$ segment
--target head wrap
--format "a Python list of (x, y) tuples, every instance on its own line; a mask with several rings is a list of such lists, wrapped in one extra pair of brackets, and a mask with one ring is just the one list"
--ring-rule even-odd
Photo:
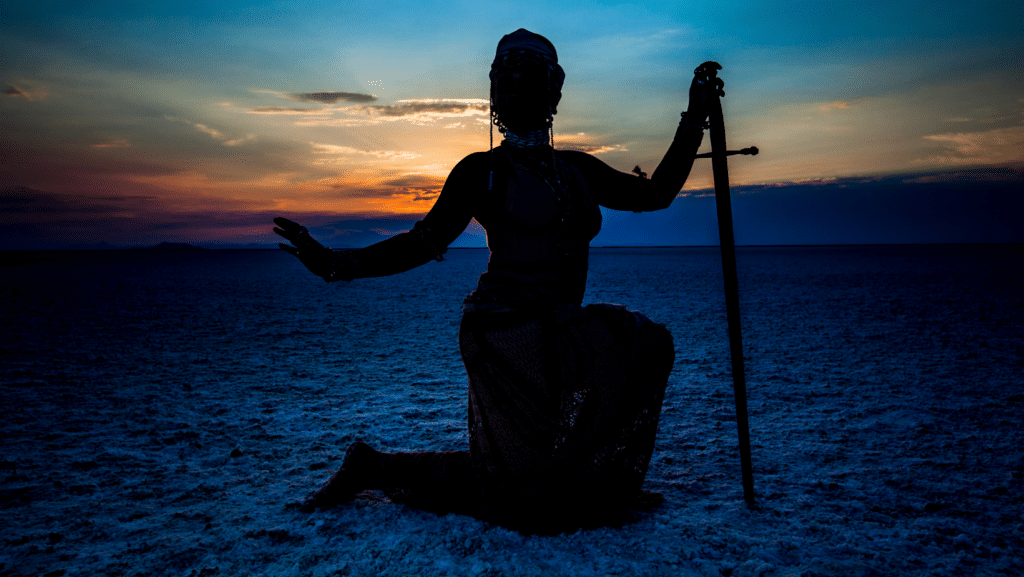
[(496, 51), (496, 59), (515, 49), (530, 50), (543, 56), (554, 63), (558, 61), (556, 50), (552, 43), (545, 37), (522, 28), (504, 36), (499, 42)]
[(522, 28), (506, 35), (499, 41), (496, 51), (496, 55), (491, 68), (490, 77), (493, 81), (497, 70), (502, 67), (510, 56), (523, 53), (530, 53), (534, 56), (540, 58), (551, 70), (556, 91), (560, 91), (564, 82), (565, 74), (558, 62), (557, 52), (553, 44), (545, 37)]

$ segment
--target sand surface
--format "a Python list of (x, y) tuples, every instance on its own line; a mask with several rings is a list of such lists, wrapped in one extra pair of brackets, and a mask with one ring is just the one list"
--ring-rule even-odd
[(439, 516), (397, 505), (376, 494), (330, 510), (306, 514), (285, 506), (315, 488), (339, 463), (347, 443), (360, 438), (384, 450), (448, 450), (465, 448), (465, 378), (456, 343), (460, 303), (484, 265), (481, 251), (450, 251), (449, 259), (398, 277), (327, 286), (282, 253), (252, 252), (147, 255), (143, 257), (8, 258), (0, 272), (3, 307), (0, 346), (0, 575), (692, 575), (717, 576), (1024, 575), (1024, 329), (1024, 271), (1020, 250), (996, 254), (884, 252), (816, 253), (765, 251), (740, 255), (756, 506), (750, 509), (742, 499), (719, 262), (715, 251), (613, 251), (594, 255), (587, 302), (620, 302), (642, 310), (674, 332), (677, 353), (646, 488), (664, 494), (664, 504), (623, 527), (532, 537), (459, 515)]

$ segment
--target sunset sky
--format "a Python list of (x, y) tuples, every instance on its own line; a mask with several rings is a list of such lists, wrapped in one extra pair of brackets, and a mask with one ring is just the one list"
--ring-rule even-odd
[[(737, 242), (755, 244), (881, 242), (1024, 242), (1019, 225), (1024, 184), (1024, 5), (1018, 1), (765, 2), (517, 2), (513, 3), (369, 2), (184, 2), (6, 2), (0, 20), (0, 90), (0, 249), (72, 247), (104, 242), (117, 246), (144, 246), (167, 240), (219, 246), (274, 243), (270, 218), (281, 214), (309, 225), (326, 244), (359, 247), (402, 230), (430, 208), (449, 170), (466, 154), (488, 148), (487, 72), (500, 36), (523, 26), (553, 41), (567, 76), (555, 125), (556, 146), (588, 150), (619, 170), (654, 169), (671, 140), (694, 68), (706, 59), (721, 62), (728, 141), (731, 147), (759, 146), (762, 155), (729, 159), (737, 204)], [(673, 208), (655, 215), (606, 214), (606, 229), (594, 244), (715, 244), (710, 163), (700, 162)], [(458, 244), (482, 245), (482, 232), (472, 227)]]

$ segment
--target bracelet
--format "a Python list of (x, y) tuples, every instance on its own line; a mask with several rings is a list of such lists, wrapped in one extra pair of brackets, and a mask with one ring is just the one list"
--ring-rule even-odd
[(422, 220), (416, 222), (413, 228), (409, 233), (415, 237), (424, 247), (432, 259), (438, 262), (444, 261), (443, 253), (447, 252), (447, 247), (439, 247), (433, 232), (431, 229), (424, 225)]
[(354, 272), (357, 268), (358, 264), (358, 260), (355, 249), (344, 249), (336, 250), (328, 249), (330, 252), (331, 260), (329, 272), (323, 277), (326, 282), (334, 282), (340, 280), (351, 281), (354, 277)]
[(709, 127), (703, 122), (694, 122), (688, 117), (685, 111), (681, 113), (680, 130), (688, 132), (699, 130), (702, 132)]

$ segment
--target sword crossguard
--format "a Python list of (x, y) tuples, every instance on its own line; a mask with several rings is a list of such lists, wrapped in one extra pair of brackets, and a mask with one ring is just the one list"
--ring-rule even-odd
[[(738, 155), (756, 155), (759, 153), (759, 149), (756, 147), (750, 147), (735, 151), (726, 151), (725, 154), (727, 156)], [(695, 155), (695, 158), (712, 158), (715, 153), (704, 153)]]

